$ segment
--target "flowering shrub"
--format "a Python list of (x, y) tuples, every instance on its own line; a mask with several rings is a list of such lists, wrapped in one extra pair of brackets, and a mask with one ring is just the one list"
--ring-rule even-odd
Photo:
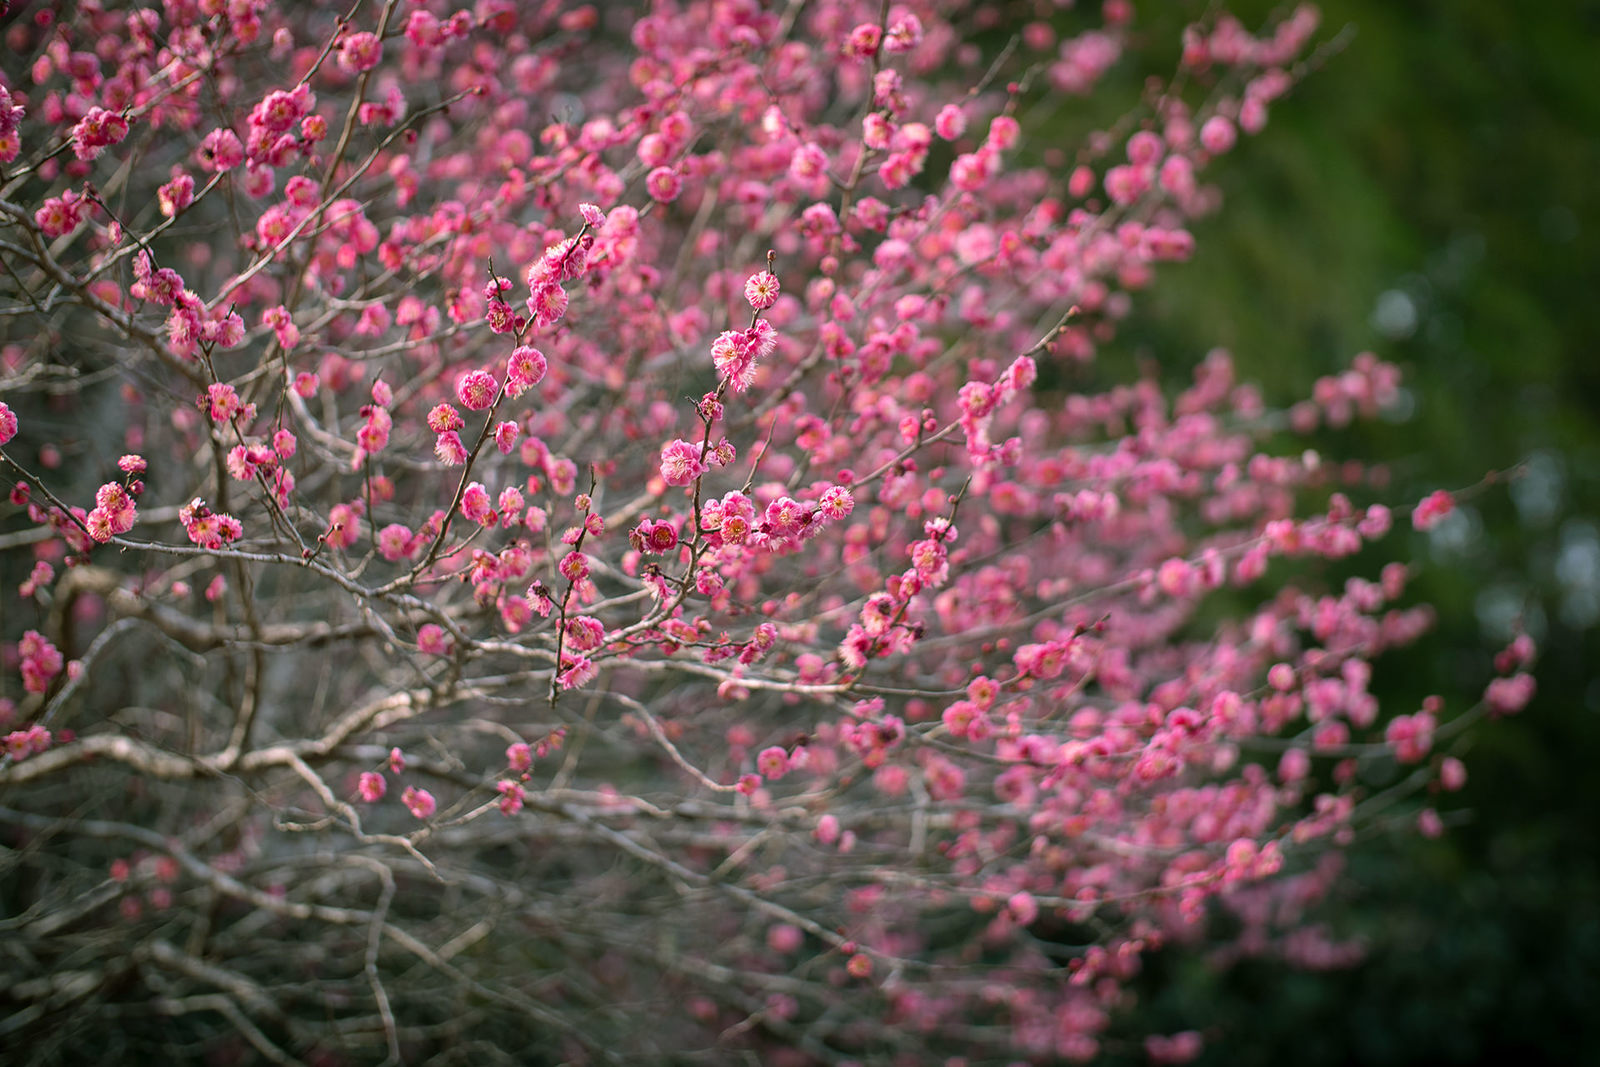
[[(1092, 1059), (1146, 952), (1200, 937), (1213, 904), (1237, 915), (1236, 950), (1334, 967), (1355, 952), (1301, 919), (1336, 876), (1338, 850), (1409, 791), (1461, 786), (1466, 768), (1441, 748), (1479, 713), (1515, 713), (1533, 696), (1526, 638), (1506, 650), (1487, 700), (1468, 710), (1381, 708), (1369, 689), (1374, 658), (1426, 629), (1428, 609), (1403, 604), (1407, 569), (1363, 551), (1391, 528), (1379, 471), (1322, 460), (1291, 437), (1376, 414), (1397, 395), (1397, 372), (1368, 354), (1288, 410), (1272, 406), (1213, 351), (1174, 396), (1152, 377), (1100, 389), (1090, 366), (1162, 264), (1192, 255), (1189, 221), (1220, 206), (1203, 174), (1294, 85), (1317, 19), (1306, 7), (1255, 34), (1225, 15), (1186, 30), (1178, 75), (1068, 159), (1025, 121), (1036, 104), (1089, 93), (1135, 39), (1126, 2), (988, 45), (989, 5), (721, 1), (651, 9), (390, 1), (344, 19), (333, 6), (182, 0), (138, 8), (89, 2), (12, 12), (0, 93), (0, 478), (0, 601), (6, 645), (0, 807), (8, 851), (9, 1028), (78, 1055), (109, 1028), (134, 1046), (352, 1063), (498, 1046), (503, 1057), (630, 1062), (755, 1050), (773, 1062)], [(1158, 1063), (1196, 1056), (1198, 1033), (1147, 1039)], [(1443, 493), (1416, 507), (1418, 529), (1449, 516)]]

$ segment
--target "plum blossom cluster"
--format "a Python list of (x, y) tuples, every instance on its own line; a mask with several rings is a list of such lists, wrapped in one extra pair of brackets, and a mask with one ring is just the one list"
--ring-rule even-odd
[(113, 482), (102, 485), (95, 495), (96, 505), (85, 518), (86, 527), (91, 537), (98, 542), (106, 542), (114, 536), (126, 533), (132, 529), (136, 519), (135, 497), (121, 484)]
[(63, 670), (64, 658), (59, 649), (40, 633), (34, 630), (25, 631), (17, 647), (20, 674), (25, 691), (32, 693), (42, 693), (47, 690), (51, 682)]
[(232, 516), (212, 511), (203, 499), (196, 497), (180, 509), (179, 518), (190, 541), (201, 547), (215, 549), (240, 538), (243, 531), (242, 524)]
[[(1482, 694), (1386, 709), (1372, 662), (1428, 630), (1405, 564), (1376, 562), (1404, 508), (1384, 471), (1311, 449), (1398, 399), (1398, 371), (1366, 353), (1296, 403), (1238, 380), (1230, 354), (1213, 350), (1178, 380), (1108, 381), (1096, 358), (1168, 266), (1198, 255), (1192, 223), (1223, 208), (1211, 164), (1248, 146), (1295, 86), (1317, 17), (1304, 6), (1255, 31), (1216, 11), (1183, 32), (1179, 78), (1070, 151), (1027, 121), (1042, 93), (1089, 94), (1142, 38), (1129, 3), (1047, 11), (998, 49), (990, 4), (823, 0), (787, 8), (736, 0), (650, 7), (418, 2), (353, 11), (245, 0), (136, 6), (101, 0), (8, 22), (0, 95), (0, 297), (0, 575), (0, 720), (8, 834), (49, 836), (121, 876), (77, 883), (27, 849), (15, 990), (82, 990), (86, 1035), (144, 1004), (214, 1057), (417, 1059), (454, 1048), (439, 1005), (462, 1004), (511, 1058), (538, 1047), (572, 1062), (656, 1062), (689, 1050), (776, 1063), (1092, 1061), (1151, 953), (1195, 944), (1218, 909), (1239, 920), (1213, 959), (1268, 952), (1310, 968), (1349, 965), (1360, 947), (1308, 922), (1383, 779), (1450, 792), (1466, 781), (1457, 746), (1475, 717), (1518, 713), (1535, 698), (1531, 639), (1504, 649)], [(145, 966), (94, 972), (53, 929), (103, 924)], [(172, 939), (140, 881), (209, 920), (203, 935)], [(1145, 1037), (1152, 1062), (1190, 1061), (1214, 1029)], [(1414, 505), (1413, 527), (1433, 529), (1456, 505), (1442, 490)], [(60, 911), (77, 894), (116, 907)]]
[[(745, 392), (752, 383), (757, 362), (773, 354), (777, 345), (776, 332), (766, 320), (759, 320), (748, 329), (724, 331), (711, 345), (711, 357), (718, 372), (730, 385), (734, 392)], [(759, 275), (751, 278), (752, 284)]]

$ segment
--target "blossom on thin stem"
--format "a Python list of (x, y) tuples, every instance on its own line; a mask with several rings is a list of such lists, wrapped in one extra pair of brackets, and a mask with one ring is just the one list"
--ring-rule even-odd
[(437, 802), (431, 793), (426, 790), (413, 786), (407, 786), (402, 793), (402, 803), (417, 820), (424, 820), (432, 816), (437, 808)]
[(493, 375), (484, 370), (473, 370), (463, 374), (456, 382), (456, 393), (458, 401), (468, 410), (477, 411), (487, 409), (493, 403), (499, 386)]
[(780, 289), (778, 279), (770, 271), (763, 271), (749, 277), (744, 286), (744, 297), (754, 310), (760, 311), (768, 309), (776, 302)]
[(660, 459), (660, 472), (663, 479), (669, 486), (687, 486), (705, 471), (705, 467), (700, 458), (700, 448), (685, 439), (676, 439), (662, 448)]

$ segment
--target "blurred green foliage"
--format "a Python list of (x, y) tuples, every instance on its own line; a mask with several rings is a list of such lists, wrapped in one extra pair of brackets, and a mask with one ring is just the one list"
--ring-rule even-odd
[[(1375, 687), (1397, 712), (1434, 692), (1457, 714), (1476, 701), (1513, 618), (1540, 639), (1539, 696), (1522, 715), (1476, 728), (1465, 791), (1433, 799), (1452, 827), (1432, 843), (1408, 833), (1362, 841), (1352, 852), (1346, 891), (1323, 911), (1334, 933), (1367, 941), (1369, 958), (1354, 970), (1306, 976), (1262, 960), (1221, 972), (1177, 951), (1154, 958), (1132, 1032), (1200, 1028), (1210, 1038), (1205, 1064), (1471, 1063), (1512, 1055), (1517, 1063), (1594, 1062), (1600, 983), (1600, 684), (1593, 673), (1600, 605), (1600, 330), (1595, 243), (1600, 231), (1600, 3), (1509, 4), (1492, 0), (1328, 0), (1321, 36), (1354, 30), (1345, 46), (1272, 110), (1270, 125), (1207, 173), (1227, 194), (1223, 213), (1196, 225), (1198, 256), (1142, 297), (1109, 358), (1155, 359), (1177, 378), (1213, 344), (1231, 349), (1244, 379), (1259, 381), (1273, 402), (1293, 401), (1364, 349), (1403, 366), (1413, 409), (1409, 418), (1328, 439), (1328, 455), (1391, 465), (1390, 503), (1407, 507), (1433, 488), (1465, 490), (1460, 520), (1430, 539), (1400, 522), (1385, 548), (1418, 561), (1415, 595), (1440, 607), (1439, 628), (1424, 644), (1379, 662)], [(1138, 30), (1160, 42), (1202, 11), (1198, 4), (1140, 5)], [(1228, 4), (1253, 28), (1273, 9), (1254, 1)], [(1167, 57), (1153, 55), (1144, 69), (1120, 72), (1132, 90)]]

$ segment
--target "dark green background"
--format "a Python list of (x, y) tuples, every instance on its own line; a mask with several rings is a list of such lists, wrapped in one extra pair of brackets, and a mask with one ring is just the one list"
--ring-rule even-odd
[[(1196, 225), (1197, 259), (1164, 273), (1106, 358), (1156, 359), (1176, 377), (1217, 343), (1233, 350), (1243, 378), (1261, 381), (1270, 401), (1292, 401), (1364, 349), (1402, 365), (1413, 406), (1411, 418), (1326, 438), (1327, 455), (1390, 462), (1397, 504), (1441, 487), (1459, 491), (1524, 464), (1527, 475), (1470, 495), (1454, 537), (1427, 538), (1400, 522), (1384, 548), (1421, 564), (1415, 595), (1440, 607), (1438, 630), (1418, 647), (1379, 661), (1375, 686), (1397, 712), (1434, 692), (1457, 714), (1480, 695), (1507, 620), (1519, 611), (1541, 645), (1538, 698), (1521, 716), (1478, 726), (1466, 760), (1471, 778), (1464, 792), (1436, 799), (1452, 826), (1444, 839), (1428, 843), (1411, 834), (1374, 834), (1353, 849), (1346, 888), (1323, 912), (1336, 934), (1367, 939), (1369, 961), (1351, 971), (1300, 976), (1276, 964), (1252, 963), (1221, 974), (1186, 952), (1155, 957), (1128, 1031), (1199, 1028), (1209, 1037), (1205, 1064), (1473, 1063), (1513, 1055), (1512, 1063), (1600, 1063), (1600, 840), (1600, 686), (1592, 672), (1600, 559), (1600, 384), (1595, 243), (1600, 233), (1600, 3), (1340, 0), (1323, 4), (1322, 39), (1353, 26), (1349, 43), (1272, 110), (1269, 126), (1207, 173), (1227, 194), (1222, 213)], [(1137, 68), (1118, 69), (1129, 91), (1176, 56), (1159, 48), (1199, 6), (1140, 4), (1137, 30), (1152, 46)], [(1273, 9), (1265, 3), (1229, 4), (1254, 28)], [(1133, 1040), (1115, 1050), (1142, 1059)], [(1393, 313), (1410, 305), (1414, 327)]]

